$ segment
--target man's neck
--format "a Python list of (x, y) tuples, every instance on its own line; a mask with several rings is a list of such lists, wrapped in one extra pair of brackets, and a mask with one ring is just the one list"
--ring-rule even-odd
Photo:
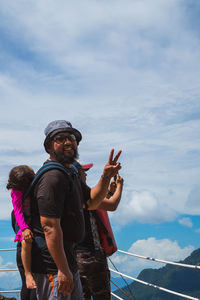
[[(67, 168), (71, 168), (72, 166), (72, 164), (66, 163), (61, 163), (61, 164)], [(60, 163), (58, 160), (56, 160), (56, 158), (49, 157), (48, 160), (49, 161), (56, 162)]]

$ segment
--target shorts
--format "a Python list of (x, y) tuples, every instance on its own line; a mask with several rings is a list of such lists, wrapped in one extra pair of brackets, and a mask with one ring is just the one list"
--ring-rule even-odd
[(105, 254), (99, 252), (95, 254), (89, 251), (83, 251), (77, 253), (77, 261), (80, 274), (81, 281), (83, 289), (84, 300), (91, 300), (89, 299), (98, 300), (111, 300), (110, 279), (110, 272), (107, 263), (107, 259)]
[[(37, 297), (37, 300), (83, 300), (82, 286), (81, 285), (79, 273), (78, 271), (74, 276), (74, 287), (73, 291), (70, 295), (64, 296), (58, 290), (58, 281), (57, 274), (53, 275), (49, 274), (42, 274), (34, 273), (33, 275), (37, 285), (36, 293)], [(48, 279), (50, 278), (51, 276), (53, 280)]]

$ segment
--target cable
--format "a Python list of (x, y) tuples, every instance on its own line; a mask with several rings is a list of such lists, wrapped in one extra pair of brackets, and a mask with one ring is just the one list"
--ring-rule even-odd
[[(134, 298), (134, 297), (130, 288), (127, 282), (122, 275), (120, 275), (123, 280), (125, 283), (129, 291), (130, 295)], [(116, 270), (116, 271), (120, 272), (119, 271), (112, 261), (111, 261), (110, 257), (109, 259), (110, 261), (113, 266)]]
[(130, 256), (132, 256), (144, 259), (153, 261), (158, 262), (164, 263), (166, 264), (170, 264), (183, 267), (191, 268), (196, 269), (200, 269), (200, 266), (198, 265), (194, 265), (184, 264), (180, 263), (172, 262), (167, 261), (154, 258), (148, 257), (143, 256), (127, 252), (121, 250), (117, 250), (118, 252), (129, 255)]
[(16, 248), (11, 248), (13, 249), (0, 249), (0, 251), (16, 251)]
[(0, 269), (0, 272), (13, 271), (18, 271), (18, 269)]
[(118, 286), (110, 279), (110, 280), (121, 292), (131, 300), (135, 300), (134, 299), (129, 297), (129, 295), (128, 295)]
[(0, 293), (20, 293), (22, 291), (20, 290), (10, 290), (6, 291), (2, 290), (4, 291), (0, 291)]
[(116, 271), (111, 269), (109, 270), (112, 272), (113, 272), (117, 274), (121, 274), (126, 277), (142, 284), (146, 285), (150, 287), (157, 288), (155, 289), (161, 290), (165, 292), (167, 292), (171, 294), (177, 295), (184, 298), (195, 300), (199, 300), (199, 298), (195, 298), (190, 296), (175, 292), (171, 290), (163, 288), (164, 287), (157, 286), (153, 284), (149, 283), (146, 282), (132, 277)]
[(116, 295), (112, 292), (111, 291), (111, 295), (118, 299), (123, 300), (122, 298)]

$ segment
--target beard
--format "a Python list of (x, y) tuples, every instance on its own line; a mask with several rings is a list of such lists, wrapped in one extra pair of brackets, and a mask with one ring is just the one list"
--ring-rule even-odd
[(64, 163), (71, 164), (75, 161), (74, 160), (78, 158), (79, 157), (78, 150), (76, 149), (72, 149), (74, 150), (74, 154), (72, 155), (67, 155), (63, 153), (59, 153), (55, 151), (54, 150), (54, 154), (58, 162), (62, 164)]

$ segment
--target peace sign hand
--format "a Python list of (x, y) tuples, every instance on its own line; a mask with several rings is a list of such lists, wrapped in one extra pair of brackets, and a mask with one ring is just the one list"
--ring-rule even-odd
[(122, 151), (120, 150), (114, 158), (113, 160), (114, 150), (113, 148), (110, 153), (108, 161), (104, 168), (103, 175), (105, 177), (110, 179), (116, 175), (121, 168), (121, 166), (119, 162), (117, 162), (118, 159)]

